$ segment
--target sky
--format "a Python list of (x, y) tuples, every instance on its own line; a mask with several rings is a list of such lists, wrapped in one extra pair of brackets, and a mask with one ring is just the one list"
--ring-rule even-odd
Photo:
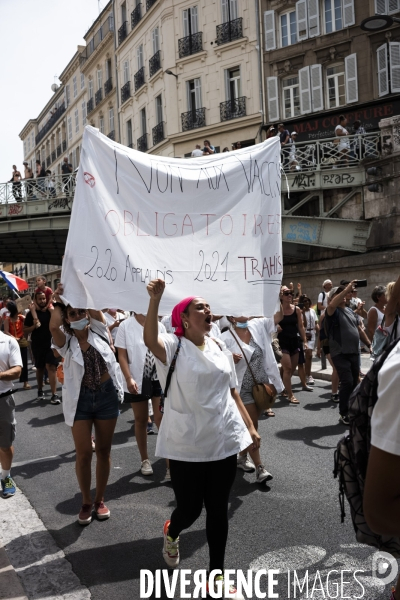
[[(36, 118), (53, 94), (51, 90), (55, 75), (60, 75), (76, 51), (78, 45), (86, 45), (83, 36), (99, 14), (99, 0), (71, 0), (67, 2), (59, 0), (0, 0), (0, 182), (10, 181), (13, 163), (23, 173), (23, 144), (18, 135), (29, 119)], [(100, 11), (106, 6), (108, 0), (100, 0)]]

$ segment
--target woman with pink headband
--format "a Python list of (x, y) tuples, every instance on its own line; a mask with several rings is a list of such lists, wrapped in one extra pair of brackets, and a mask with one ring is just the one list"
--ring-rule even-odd
[[(209, 337), (212, 316), (209, 304), (202, 297), (189, 297), (180, 302), (172, 311), (172, 326), (176, 328), (174, 334), (158, 334), (158, 311), (165, 284), (164, 280), (158, 279), (150, 282), (147, 287), (150, 299), (144, 331), (144, 342), (155, 357), (158, 376), (165, 395), (164, 414), (157, 441), (156, 455), (170, 459), (170, 472), (177, 505), (170, 518), (165, 522), (163, 531), (164, 539), (163, 555), (168, 567), (177, 567), (180, 561), (179, 548), (179, 534), (194, 523), (200, 515), (204, 504), (207, 512), (206, 531), (210, 555), (209, 572), (219, 570), (220, 574), (215, 577), (215, 581), (222, 580), (221, 589), (225, 587), (223, 581), (225, 550), (228, 532), (228, 506), (229, 494), (235, 478), (237, 454), (250, 446), (255, 449), (260, 446), (260, 438), (236, 390), (237, 382), (232, 356), (221, 340), (216, 341)], [(221, 592), (221, 596), (239, 600), (243, 597), (232, 587)]]

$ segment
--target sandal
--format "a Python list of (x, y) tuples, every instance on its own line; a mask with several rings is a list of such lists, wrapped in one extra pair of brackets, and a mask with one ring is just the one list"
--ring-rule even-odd
[(288, 398), (288, 394), (285, 389), (283, 392), (281, 392), (280, 396)]
[(275, 417), (275, 414), (272, 409), (267, 409), (264, 413), (265, 416), (270, 417)]
[(300, 404), (299, 400), (293, 395), (293, 397), (292, 395), (289, 401), (290, 404), (296, 405)]

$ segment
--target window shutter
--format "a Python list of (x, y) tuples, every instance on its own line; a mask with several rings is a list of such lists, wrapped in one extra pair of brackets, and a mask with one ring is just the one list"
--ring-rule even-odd
[(342, 5), (343, 25), (344, 27), (348, 27), (354, 25), (355, 25), (355, 17), (354, 0), (343, 0)]
[(267, 80), (268, 107), (268, 111), (269, 121), (271, 122), (279, 120), (279, 109), (278, 86), (278, 77), (268, 77)]
[(222, 19), (222, 23), (225, 23), (229, 21), (229, 11), (228, 4), (229, 0), (221, 0), (221, 5)]
[(378, 92), (380, 97), (385, 95), (389, 93), (388, 67), (387, 52), (387, 44), (384, 44), (377, 49), (378, 82)]
[(275, 11), (271, 10), (264, 12), (265, 48), (266, 51), (272, 50), (276, 49), (275, 20)]
[(187, 109), (189, 112), (192, 108), (191, 103), (191, 85), (190, 87), (191, 82), (189, 81), (186, 82), (187, 100)]
[(390, 71), (391, 92), (394, 93), (400, 92), (400, 42), (389, 42)]
[(201, 92), (201, 82), (200, 78), (195, 78), (197, 79), (194, 79), (195, 92), (195, 96), (196, 110), (202, 107)]
[(124, 80), (124, 84), (126, 84), (129, 80), (129, 62), (127, 61), (125, 61), (123, 67)]
[(300, 106), (301, 114), (307, 114), (311, 112), (311, 101), (310, 78), (310, 72), (309, 67), (305, 67), (299, 70), (299, 82), (300, 102)]
[(157, 53), (159, 49), (159, 31), (158, 27), (152, 31), (153, 45), (153, 55)]
[(183, 10), (183, 33), (184, 37), (190, 36), (189, 35), (189, 11), (190, 10), (187, 9)]
[(394, 14), (400, 11), (400, 0), (388, 0), (388, 13), (389, 15)]
[(387, 4), (387, 0), (375, 0), (375, 14), (387, 14), (388, 7)]
[(234, 20), (238, 18), (238, 9), (237, 0), (230, 0), (230, 16), (231, 20)]
[(322, 72), (322, 67), (319, 63), (314, 65), (310, 66), (311, 93), (312, 101), (312, 111), (320, 111), (324, 109), (323, 95)]
[(229, 69), (225, 69), (224, 73), (225, 77), (224, 76), (225, 82), (225, 96), (226, 100), (230, 100), (231, 99), (230, 84), (230, 76)]
[(137, 58), (138, 72), (143, 66), (143, 45), (141, 44), (137, 49)]
[(308, 34), (307, 11), (307, 0), (299, 0), (296, 4), (296, 11), (297, 33), (297, 38), (299, 42), (308, 38)]
[(195, 6), (190, 9), (191, 22), (191, 33), (193, 34), (198, 32), (198, 8), (199, 7)]
[(346, 88), (346, 103), (352, 103), (358, 101), (358, 90), (357, 67), (357, 56), (355, 53), (345, 57), (345, 66)]
[(321, 35), (320, 34), (320, 29), (319, 6), (319, 0), (308, 0), (308, 18), (309, 38)]

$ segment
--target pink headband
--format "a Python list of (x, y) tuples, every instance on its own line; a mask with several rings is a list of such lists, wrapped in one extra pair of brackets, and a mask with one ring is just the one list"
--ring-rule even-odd
[(176, 336), (181, 337), (184, 335), (184, 330), (181, 317), (181, 313), (185, 311), (185, 310), (195, 297), (188, 297), (179, 302), (172, 310), (172, 317), (171, 322), (172, 326), (176, 328), (175, 333)]

